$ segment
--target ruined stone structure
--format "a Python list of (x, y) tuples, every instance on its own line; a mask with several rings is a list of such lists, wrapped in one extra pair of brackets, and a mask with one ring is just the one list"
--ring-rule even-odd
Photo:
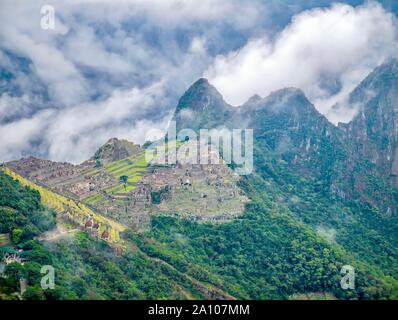
[(7, 163), (7, 166), (19, 174), (34, 182), (50, 188), (58, 193), (64, 194), (82, 200), (98, 192), (104, 188), (117, 184), (118, 180), (110, 174), (104, 171), (101, 171), (94, 175), (86, 174), (92, 169), (84, 166), (77, 166), (66, 163), (62, 163), (39, 159), (32, 157)]
[(142, 182), (138, 183), (136, 188), (131, 192), (130, 196), (132, 200), (131, 204), (133, 208), (138, 209), (144, 209), (150, 207), (152, 203), (151, 192), (151, 186), (150, 184), (140, 183)]
[(141, 181), (151, 186), (154, 192), (166, 187), (169, 193), (167, 199), (157, 206), (157, 210), (161, 212), (180, 212), (181, 215), (193, 220), (205, 222), (213, 222), (218, 223), (230, 220), (242, 214), (244, 209), (244, 205), (248, 200), (244, 195), (242, 191), (236, 184), (239, 178), (230, 168), (224, 164), (184, 164), (179, 162), (174, 166), (158, 166), (154, 168), (152, 172), (144, 176)]
[[(10, 168), (23, 176), (56, 192), (66, 196), (72, 201), (70, 206), (66, 205), (62, 216), (94, 236), (103, 237), (105, 228), (91, 218), (78, 217), (72, 208), (80, 201), (88, 205), (95, 211), (118, 221), (128, 226), (133, 226), (139, 229), (147, 229), (150, 224), (150, 219), (153, 215), (169, 213), (175, 213), (183, 217), (205, 222), (221, 222), (230, 220), (243, 213), (245, 204), (248, 200), (236, 184), (239, 178), (229, 167), (222, 162), (213, 148), (208, 147), (209, 158), (210, 164), (202, 163), (198, 155), (196, 163), (188, 162), (178, 162), (174, 164), (151, 164), (149, 168), (145, 167), (145, 173), (132, 191), (128, 192), (117, 188), (120, 183), (119, 177), (125, 173), (120, 169), (124, 162), (117, 162), (107, 168), (103, 167), (97, 168), (95, 159), (89, 160), (80, 165), (75, 165), (31, 158), (7, 163)], [(114, 160), (141, 150), (122, 141), (111, 139), (98, 153), (102, 159)], [(156, 204), (152, 200), (152, 196), (156, 197)]]

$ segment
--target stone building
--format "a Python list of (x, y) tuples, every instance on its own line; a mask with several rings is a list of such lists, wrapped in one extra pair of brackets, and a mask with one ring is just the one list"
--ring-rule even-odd
[(151, 192), (152, 190), (150, 185), (148, 184), (142, 183), (138, 183), (136, 188), (130, 193), (130, 196), (132, 200), (132, 205), (134, 208), (141, 209), (145, 209), (151, 206), (152, 202)]

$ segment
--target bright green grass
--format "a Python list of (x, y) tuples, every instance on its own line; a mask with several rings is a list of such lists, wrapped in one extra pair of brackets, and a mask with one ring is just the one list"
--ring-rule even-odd
[(122, 185), (123, 187), (123, 184), (120, 184), (113, 186), (105, 189), (104, 191), (106, 191), (108, 193), (115, 193), (117, 189), (118, 190)]
[(117, 163), (112, 163), (109, 165), (105, 167), (105, 171), (110, 172), (108, 173), (113, 173), (128, 166), (130, 166), (134, 165), (135, 161), (131, 159), (124, 159), (126, 160), (117, 161)]
[(129, 177), (129, 179), (133, 177), (134, 176), (141, 176), (147, 172), (146, 167), (127, 167), (114, 173), (114, 175), (116, 178), (120, 178), (120, 176), (125, 175)]
[(116, 176), (127, 171), (128, 171), (133, 168), (139, 167), (144, 168), (148, 166), (148, 164), (145, 158), (145, 153), (143, 153), (137, 156), (128, 158), (110, 163), (104, 168), (105, 170), (106, 171)]
[(98, 194), (95, 194), (85, 199), (84, 202), (92, 204), (96, 204), (97, 203), (104, 198), (103, 197), (101, 194), (97, 193)]
[[(143, 153), (130, 157), (120, 160), (115, 161), (108, 164), (101, 168), (90, 169), (90, 170), (86, 172), (93, 176), (97, 175), (104, 171), (105, 171), (113, 175), (118, 181), (121, 176), (127, 176), (128, 178), (126, 185), (121, 182), (117, 184), (104, 189), (108, 194), (128, 193), (135, 189), (136, 185), (147, 172), (148, 170), (149, 164), (146, 160), (146, 155), (144, 151)], [(102, 194), (98, 193), (85, 199), (84, 202), (94, 205), (98, 204), (102, 201), (107, 201)]]
[(108, 164), (104, 167), (106, 171), (111, 172), (112, 172), (121, 168), (125, 166), (129, 166), (134, 165), (138, 162), (142, 162), (144, 159), (144, 163), (146, 163), (145, 160), (145, 153), (141, 153), (141, 154), (130, 157), (120, 160), (115, 161)]
[(134, 176), (129, 176), (129, 179), (126, 185), (126, 186), (122, 183), (116, 185), (108, 188), (104, 190), (108, 193), (127, 193), (131, 191), (136, 187), (137, 183), (137, 182), (141, 180), (142, 176), (145, 172), (141, 173), (143, 174), (132, 175)]
[(106, 192), (111, 193), (126, 193), (131, 191), (135, 188), (137, 183), (147, 171), (148, 165), (145, 158), (145, 152), (133, 158), (128, 158), (111, 163), (106, 166), (105, 170), (113, 175), (117, 180), (122, 176), (128, 176), (128, 181), (125, 187), (123, 182), (109, 188), (105, 189)]

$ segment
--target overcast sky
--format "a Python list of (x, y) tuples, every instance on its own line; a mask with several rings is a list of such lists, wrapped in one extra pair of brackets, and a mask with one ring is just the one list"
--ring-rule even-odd
[[(387, 59), (397, 55), (397, 1), (348, 1), (337, 3), (331, 1), (257, 0), (148, 0), (30, 1), (0, 0), (0, 162), (30, 155), (34, 155), (56, 160), (78, 163), (88, 158), (102, 144), (111, 137), (125, 138), (141, 144), (148, 129), (153, 128), (164, 129), (180, 96), (199, 77), (206, 76), (232, 105), (238, 106), (255, 94), (266, 96), (272, 91), (285, 87), (297, 87), (303, 90), (321, 113), (326, 114), (333, 104), (342, 100), (373, 69)], [(55, 29), (41, 29), (41, 7), (49, 4), (55, 8)], [(345, 115), (334, 114), (330, 121), (349, 121)]]

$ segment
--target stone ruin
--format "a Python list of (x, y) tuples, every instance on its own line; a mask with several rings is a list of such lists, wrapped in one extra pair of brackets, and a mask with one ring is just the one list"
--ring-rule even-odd
[(83, 166), (77, 166), (67, 163), (56, 162), (29, 157), (18, 161), (14, 161), (7, 163), (7, 166), (17, 173), (38, 184), (48, 187), (58, 193), (65, 194), (82, 200), (98, 192), (102, 189), (118, 183), (117, 179), (107, 172), (101, 171), (94, 175), (85, 173), (90, 169)]
[(35, 182), (41, 182), (39, 183), (49, 184), (60, 179), (64, 180), (66, 176), (67, 177), (73, 177), (81, 171), (78, 167), (68, 163), (62, 162), (55, 162), (48, 160), (44, 160), (33, 157), (25, 158), (18, 161), (14, 161), (7, 163), (7, 166), (16, 172), (25, 177)]
[(173, 166), (153, 166), (152, 171), (144, 176), (141, 181), (145, 184), (151, 186), (153, 191), (157, 191), (167, 186), (169, 195), (155, 208), (159, 212), (180, 212), (185, 216), (197, 221), (210, 222), (221, 222), (230, 220), (243, 213), (244, 209), (244, 204), (248, 201), (243, 192), (236, 184), (239, 178), (229, 167), (224, 164), (186, 164), (178, 163)]
[(145, 209), (151, 206), (152, 204), (152, 200), (151, 191), (152, 193), (151, 185), (145, 183), (139, 182), (136, 187), (129, 195), (130, 198), (131, 196), (132, 201), (131, 206), (135, 209)]
[[(151, 216), (161, 212), (165, 213), (173, 211), (200, 221), (221, 222), (237, 216), (244, 211), (244, 203), (248, 200), (236, 184), (238, 177), (222, 160), (215, 164), (218, 156), (214, 151), (209, 149), (209, 157), (213, 159), (212, 164), (193, 164), (177, 162), (176, 164), (164, 165), (151, 164), (149, 170), (137, 184), (136, 188), (130, 192), (113, 194), (104, 190), (120, 183), (113, 175), (103, 170), (98, 170), (93, 174), (94, 159), (87, 161), (82, 165), (76, 166), (69, 164), (37, 159), (32, 157), (8, 163), (7, 166), (31, 180), (43, 184), (58, 193), (63, 194), (75, 199), (84, 200), (93, 195), (100, 194), (101, 196), (98, 201), (91, 204), (96, 211), (128, 225), (134, 225), (140, 227), (149, 225)], [(78, 221), (78, 225), (86, 229), (96, 236), (101, 237), (94, 221)], [(167, 186), (166, 195), (162, 194), (161, 203), (156, 205), (152, 201), (152, 192), (158, 192)], [(75, 219), (73, 212), (64, 212), (66, 218)]]

